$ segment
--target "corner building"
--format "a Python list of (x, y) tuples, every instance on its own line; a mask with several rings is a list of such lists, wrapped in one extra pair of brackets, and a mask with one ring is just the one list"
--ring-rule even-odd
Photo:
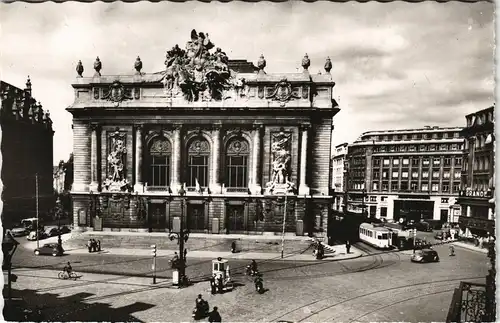
[[(55, 202), (52, 178), (53, 162), (53, 137), (54, 133), (49, 113), (43, 109), (41, 103), (36, 101), (32, 94), (32, 85), (29, 77), (23, 90), (8, 83), (0, 81), (0, 89), (2, 98), (0, 118), (2, 137), (1, 151), (2, 155), (2, 162), (1, 177), (3, 185), (2, 198), (3, 202), (2, 221), (4, 228), (11, 228), (16, 225), (23, 219), (37, 216), (37, 207), (40, 218), (43, 218), (50, 214)], [(36, 201), (37, 190), (37, 176), (38, 178), (38, 206)]]
[(462, 128), (456, 127), (443, 128), (430, 126), (419, 129), (391, 130), (365, 132), (359, 139), (349, 146), (348, 159), (348, 196), (350, 206), (362, 208), (368, 216), (385, 219), (389, 221), (410, 220), (419, 221), (423, 219), (444, 222), (457, 222), (460, 209), (457, 200), (460, 190), (461, 171), (463, 164), (462, 152), (464, 141), (460, 134)]
[[(286, 209), (286, 231), (299, 235), (311, 232), (326, 232), (330, 200), (330, 156), (332, 120), (339, 109), (332, 95), (334, 83), (330, 74), (331, 62), (327, 60), (324, 73), (312, 75), (307, 71), (310, 64), (307, 54), (302, 60), (303, 73), (266, 74), (266, 60), (261, 56), (256, 66), (243, 60), (231, 61), (221, 49), (212, 50), (213, 44), (201, 33), (193, 32), (185, 50), (176, 45), (167, 53), (165, 71), (151, 74), (141, 73), (142, 63), (137, 57), (132, 75), (109, 76), (101, 75), (102, 63), (98, 58), (94, 64), (94, 77), (83, 77), (83, 66), (80, 61), (77, 67), (78, 76), (74, 82), (75, 102), (68, 109), (73, 115), (74, 147), (74, 182), (72, 190), (74, 224), (83, 230), (151, 231), (174, 231), (181, 215), (189, 231), (214, 234), (281, 232)], [(184, 205), (180, 187), (186, 191)]]
[(494, 171), (495, 151), (494, 118), (494, 106), (481, 110), (466, 116), (466, 126), (461, 133), (465, 138), (464, 163), (464, 169), (462, 172), (462, 188), (458, 202), (461, 206), (462, 213), (458, 222), (463, 234), (469, 237), (475, 235), (475, 236), (486, 237), (490, 235), (495, 235), (495, 175)]

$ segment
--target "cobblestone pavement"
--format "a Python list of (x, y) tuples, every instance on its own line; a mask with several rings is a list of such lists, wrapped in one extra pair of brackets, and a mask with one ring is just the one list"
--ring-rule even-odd
[[(440, 253), (441, 259), (440, 263), (416, 264), (409, 262), (410, 255), (400, 252), (378, 252), (369, 248), (373, 255), (333, 262), (297, 262), (270, 260), (260, 262), (259, 268), (264, 274), (264, 287), (268, 290), (263, 294), (256, 294), (251, 279), (238, 273), (237, 267), (243, 267), (247, 261), (231, 260), (231, 270), (234, 281), (238, 283), (234, 290), (220, 295), (210, 295), (208, 282), (203, 281), (181, 290), (172, 287), (167, 276), (153, 286), (150, 278), (85, 273), (76, 281), (60, 280), (56, 278), (57, 271), (42, 269), (36, 270), (19, 268), (14, 271), (19, 277), (17, 282), (13, 284), (14, 295), (26, 297), (33, 304), (40, 303), (45, 306), (45, 320), (77, 321), (86, 320), (100, 321), (105, 320), (173, 321), (191, 321), (190, 314), (197, 294), (202, 293), (212, 307), (217, 305), (224, 321), (306, 321), (310, 322), (327, 321), (345, 322), (358, 321), (445, 321), (453, 290), (461, 280), (483, 282), (487, 272), (487, 257), (483, 254), (463, 249), (454, 257), (448, 257), (448, 247), (444, 245), (433, 248)], [(210, 259), (188, 268), (188, 275), (192, 278), (210, 275)]]

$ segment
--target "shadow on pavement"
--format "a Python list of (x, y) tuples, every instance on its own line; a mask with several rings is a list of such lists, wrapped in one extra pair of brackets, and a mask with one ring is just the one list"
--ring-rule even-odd
[(12, 294), (13, 297), (11, 301), (6, 300), (3, 312), (4, 317), (6, 321), (15, 321), (19, 322), (28, 321), (33, 321), (35, 322), (48, 321), (73, 322), (78, 321), (91, 321), (95, 322), (102, 321), (104, 317), (107, 321), (120, 322), (141, 322), (138, 318), (134, 317), (133, 313), (147, 310), (157, 305), (140, 302), (117, 308), (112, 308), (110, 304), (97, 302), (93, 303), (84, 303), (85, 301), (94, 299), (94, 294), (90, 293), (76, 293), (70, 296), (62, 297), (58, 294), (54, 293), (38, 293), (34, 290), (27, 289), (21, 290), (13, 289)]

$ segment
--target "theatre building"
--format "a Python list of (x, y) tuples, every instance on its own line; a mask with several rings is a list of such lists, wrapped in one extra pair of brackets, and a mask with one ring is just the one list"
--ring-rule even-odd
[(454, 222), (460, 213), (459, 206), (456, 202), (460, 189), (461, 170), (463, 162), (462, 157), (463, 139), (460, 135), (461, 128), (456, 127), (450, 128), (427, 127), (419, 129), (391, 130), (366, 132), (348, 148), (348, 203), (351, 208), (359, 207), (367, 216), (385, 219), (389, 221), (407, 221), (434, 220), (442, 222)]
[(495, 229), (494, 166), (495, 147), (494, 128), (494, 107), (490, 107), (466, 116), (466, 126), (461, 133), (465, 137), (464, 164), (464, 169), (462, 172), (462, 189), (460, 193), (459, 202), (461, 206), (462, 213), (459, 219), (459, 225), (463, 234), (469, 237), (473, 235), (485, 237), (489, 235), (495, 235)]
[(150, 74), (142, 73), (142, 60), (130, 61), (135, 71), (129, 75), (107, 76), (101, 72), (105, 63), (97, 59), (94, 64), (95, 74), (90, 77), (83, 77), (84, 66), (80, 61), (77, 66), (78, 75), (73, 84), (75, 100), (68, 110), (73, 116), (74, 152), (74, 180), (72, 191), (74, 223), (82, 230), (173, 231), (181, 219), (190, 232), (211, 233), (235, 233), (282, 232), (284, 226), (287, 232), (300, 235), (312, 232), (325, 232), (328, 224), (330, 175), (330, 156), (332, 121), (339, 109), (332, 95), (334, 83), (330, 74), (331, 62), (327, 58), (324, 73), (309, 74), (309, 57), (297, 58), (303, 69), (302, 73), (270, 74), (265, 73), (266, 61), (262, 55), (256, 66), (244, 60), (232, 61), (203, 34), (193, 31), (185, 49), (176, 46), (167, 52), (164, 71)]

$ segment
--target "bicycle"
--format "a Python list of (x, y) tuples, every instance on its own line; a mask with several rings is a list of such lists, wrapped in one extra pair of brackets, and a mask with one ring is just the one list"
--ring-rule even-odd
[(58, 278), (61, 279), (71, 279), (76, 280), (78, 277), (76, 273), (72, 271), (69, 275), (68, 272), (64, 271), (62, 271), (58, 273)]

